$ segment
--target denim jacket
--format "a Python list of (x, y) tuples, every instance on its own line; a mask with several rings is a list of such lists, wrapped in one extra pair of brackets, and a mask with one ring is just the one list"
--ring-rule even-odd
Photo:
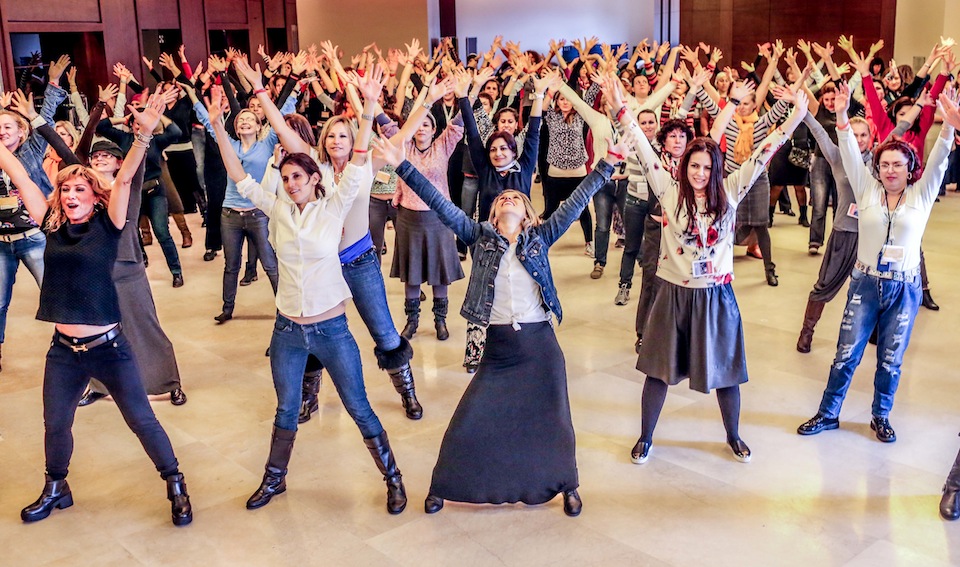
[[(473, 265), (461, 315), (470, 322), (482, 326), (489, 324), (493, 301), (495, 280), (503, 254), (508, 250), (509, 242), (488, 222), (479, 223), (473, 220), (436, 190), (407, 160), (396, 169), (398, 175), (438, 216), (468, 246), (473, 245)], [(540, 287), (545, 309), (555, 314), (559, 324), (562, 320), (562, 311), (553, 280), (547, 251), (580, 215), (594, 194), (609, 180), (614, 168), (602, 160), (590, 175), (585, 178), (569, 198), (541, 225), (523, 230), (518, 237), (516, 251), (519, 261)]]
[[(49, 196), (53, 190), (52, 183), (43, 168), (43, 161), (48, 146), (47, 142), (35, 129), (14, 153), (25, 169), (32, 181), (37, 184), (45, 196)], [(39, 115), (52, 127), (56, 126), (53, 120), (56, 109), (67, 97), (66, 91), (49, 82), (45, 89), (43, 102)]]

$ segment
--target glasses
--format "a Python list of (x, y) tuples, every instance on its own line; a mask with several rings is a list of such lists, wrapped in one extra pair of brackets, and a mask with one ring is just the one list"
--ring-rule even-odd
[(881, 171), (892, 171), (899, 172), (905, 170), (908, 165), (904, 162), (898, 162), (892, 163), (886, 162), (882, 162), (878, 164)]

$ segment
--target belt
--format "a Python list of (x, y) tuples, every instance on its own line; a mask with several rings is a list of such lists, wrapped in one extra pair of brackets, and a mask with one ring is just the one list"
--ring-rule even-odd
[(156, 187), (160, 184), (160, 178), (146, 181), (142, 184), (142, 190), (147, 191)]
[[(122, 333), (122, 325), (119, 323), (104, 334), (89, 340), (70, 337), (62, 334), (58, 331), (55, 332), (55, 339), (63, 345), (71, 349), (76, 353), (85, 352), (111, 341)], [(84, 342), (79, 342), (80, 340), (84, 340)]]
[(36, 235), (41, 233), (41, 228), (33, 228), (23, 232), (11, 234), (0, 234), (0, 242), (11, 243)]
[(886, 279), (898, 281), (910, 281), (920, 274), (920, 269), (919, 267), (904, 271), (880, 271), (865, 264), (857, 260), (854, 267), (865, 274), (882, 279)]
[(247, 216), (254, 216), (260, 209), (238, 210), (230, 208), (223, 208), (221, 213), (228, 215), (237, 215), (242, 217)]

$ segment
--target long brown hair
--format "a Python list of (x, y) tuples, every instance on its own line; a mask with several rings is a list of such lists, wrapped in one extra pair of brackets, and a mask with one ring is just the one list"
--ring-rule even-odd
[[(698, 152), (703, 152), (709, 155), (712, 165), (706, 189), (706, 210), (705, 214), (714, 216), (714, 223), (721, 219), (725, 214), (729, 205), (723, 183), (723, 170), (724, 158), (719, 146), (714, 140), (704, 137), (698, 137), (688, 143), (678, 169), (679, 198), (676, 213), (678, 217), (685, 210), (690, 221), (694, 220), (697, 210), (695, 191), (689, 180), (687, 172), (691, 156)], [(692, 230), (692, 222), (685, 228), (688, 232)]]
[(317, 183), (315, 190), (315, 197), (319, 199), (326, 196), (326, 191), (322, 183), (322, 175), (316, 162), (310, 155), (303, 153), (292, 153), (285, 156), (278, 165), (278, 169), (282, 171), (283, 166), (290, 165), (301, 168), (310, 178), (314, 173), (320, 177), (321, 181)]
[(88, 182), (97, 199), (93, 210), (104, 209), (109, 205), (111, 188), (104, 182), (103, 178), (92, 169), (75, 163), (59, 171), (54, 184), (54, 190), (48, 198), (48, 204), (49, 212), (44, 229), (49, 232), (56, 232), (67, 220), (61, 204), (61, 186), (67, 180), (75, 178), (81, 178)]

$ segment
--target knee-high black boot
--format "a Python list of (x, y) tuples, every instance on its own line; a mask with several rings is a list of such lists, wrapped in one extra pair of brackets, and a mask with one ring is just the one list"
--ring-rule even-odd
[(408, 340), (401, 337), (401, 344), (395, 349), (384, 352), (375, 346), (374, 351), (380, 368), (387, 371), (396, 390), (401, 396), (403, 405), (406, 415), (409, 419), (416, 420), (421, 419), (423, 410), (416, 396), (414, 379), (410, 363), (413, 355), (413, 350)]
[(318, 396), (321, 385), (322, 377), (322, 368), (315, 370), (308, 370), (304, 372), (302, 388), (302, 400), (298, 423), (304, 423), (310, 420), (313, 413), (318, 411), (319, 407)]
[(435, 318), (435, 326), (437, 334), (437, 339), (443, 341), (449, 339), (449, 332), (446, 325), (446, 317), (448, 313), (449, 299), (447, 298), (434, 298), (433, 303), (433, 311)]
[(265, 468), (265, 473), (261, 484), (257, 491), (248, 499), (246, 505), (247, 509), (256, 509), (269, 503), (273, 496), (283, 493), (286, 489), (285, 478), (297, 431), (291, 431), (274, 427), (272, 436), (270, 453)]
[(414, 299), (405, 299), (404, 304), (404, 309), (407, 319), (406, 325), (400, 334), (404, 338), (408, 340), (412, 339), (416, 332), (419, 324), (420, 307), (421, 301), (418, 297)]
[(389, 442), (386, 431), (383, 431), (379, 436), (363, 440), (365, 444), (382, 474), (387, 486), (387, 509), (390, 514), (400, 514), (405, 508), (407, 501), (401, 473), (396, 464)]

